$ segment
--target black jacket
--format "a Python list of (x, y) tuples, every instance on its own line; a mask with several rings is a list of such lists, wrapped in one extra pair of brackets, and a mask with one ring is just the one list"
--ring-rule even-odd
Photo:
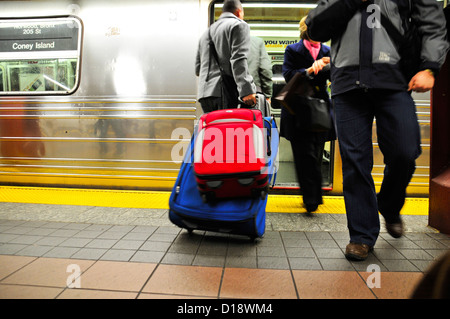
[[(306, 69), (312, 66), (315, 61), (308, 50), (304, 45), (302, 39), (300, 42), (287, 46), (284, 56), (284, 61), (282, 69), (283, 75), (287, 83), (298, 72), (306, 74)], [(287, 109), (282, 108), (281, 114), (280, 135), (290, 140), (302, 133), (296, 125), (295, 117), (286, 110)], [(329, 100), (329, 96), (327, 92), (327, 81), (330, 75), (330, 72), (322, 71), (309, 82), (316, 89), (315, 97), (320, 99)], [(318, 60), (326, 56), (330, 57), (330, 48), (322, 43), (317, 59)]]

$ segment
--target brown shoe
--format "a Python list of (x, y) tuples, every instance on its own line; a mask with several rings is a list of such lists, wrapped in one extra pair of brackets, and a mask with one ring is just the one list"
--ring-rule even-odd
[(365, 244), (358, 243), (354, 243), (350, 242), (346, 247), (345, 256), (348, 260), (358, 261), (362, 261), (366, 259), (368, 256), (369, 251), (373, 250), (372, 249), (371, 247)]
[(385, 224), (387, 232), (393, 237), (396, 238), (401, 238), (404, 232), (404, 226), (402, 221), (401, 221), (397, 223), (388, 223), (386, 222)]

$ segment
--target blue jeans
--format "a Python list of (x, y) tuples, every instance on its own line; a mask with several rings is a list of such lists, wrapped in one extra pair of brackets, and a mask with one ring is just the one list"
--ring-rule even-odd
[[(338, 139), (342, 161), (344, 198), (346, 207), (348, 226), (350, 234), (350, 242), (361, 243), (374, 246), (380, 231), (378, 210), (389, 224), (400, 221), (400, 211), (403, 206), (406, 195), (406, 189), (415, 170), (415, 161), (421, 153), (420, 140), (420, 130), (417, 118), (415, 104), (410, 94), (406, 92), (385, 90), (355, 90), (334, 97), (334, 102)], [(373, 164), (372, 127), (374, 118), (376, 119), (377, 134), (379, 147), (384, 157), (385, 168), (383, 181), (379, 194), (376, 194), (374, 183), (371, 173)]]

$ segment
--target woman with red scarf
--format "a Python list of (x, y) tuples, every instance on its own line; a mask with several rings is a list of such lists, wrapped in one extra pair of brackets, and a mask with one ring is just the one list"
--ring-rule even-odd
[[(297, 176), (303, 196), (303, 203), (308, 213), (315, 211), (322, 202), (322, 180), (321, 165), (325, 141), (329, 139), (330, 133), (326, 132), (312, 132), (304, 130), (300, 126), (294, 115), (282, 107), (281, 116), (280, 134), (290, 141), (293, 153)], [(284, 61), (282, 71), (287, 84), (298, 71), (299, 72), (309, 76), (309, 84), (314, 88), (315, 96), (313, 97), (329, 101), (329, 96), (327, 90), (327, 81), (330, 76), (329, 68), (330, 58), (330, 48), (323, 44), (310, 40), (308, 36), (304, 17), (300, 22), (300, 33), (301, 40), (297, 43), (287, 46), (284, 57)]]

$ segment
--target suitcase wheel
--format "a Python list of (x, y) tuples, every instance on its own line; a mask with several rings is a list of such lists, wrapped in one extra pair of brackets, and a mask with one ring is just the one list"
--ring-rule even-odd
[(209, 193), (202, 193), (201, 195), (203, 203), (205, 203), (213, 201), (215, 198), (215, 194), (211, 192), (207, 192)]

